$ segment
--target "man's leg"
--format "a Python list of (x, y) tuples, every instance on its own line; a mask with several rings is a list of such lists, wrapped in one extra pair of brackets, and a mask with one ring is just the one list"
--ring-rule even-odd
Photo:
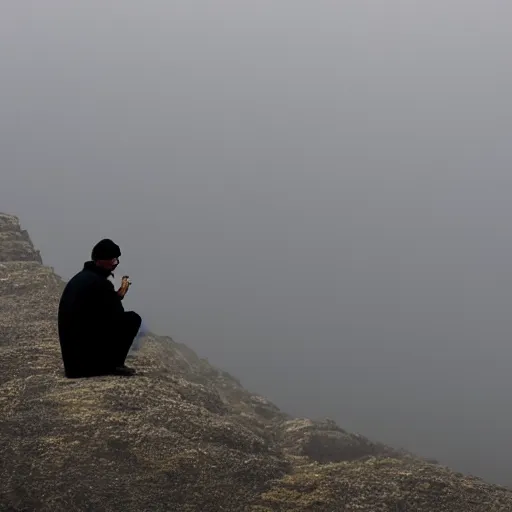
[(132, 311), (124, 313), (121, 323), (116, 334), (116, 338), (113, 357), (114, 357), (114, 364), (116, 367), (120, 367), (124, 366), (125, 360), (128, 354), (132, 344), (140, 328), (142, 321), (141, 317), (136, 313)]

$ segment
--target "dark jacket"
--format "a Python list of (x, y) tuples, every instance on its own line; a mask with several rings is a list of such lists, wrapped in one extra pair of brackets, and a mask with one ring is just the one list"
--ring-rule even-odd
[(124, 309), (120, 298), (109, 280), (110, 272), (97, 266), (94, 262), (90, 261), (84, 264), (84, 268), (67, 283), (60, 300), (58, 314), (58, 328), (62, 357), (66, 375), (85, 374), (93, 374), (98, 370), (109, 365), (109, 347), (122, 320)]

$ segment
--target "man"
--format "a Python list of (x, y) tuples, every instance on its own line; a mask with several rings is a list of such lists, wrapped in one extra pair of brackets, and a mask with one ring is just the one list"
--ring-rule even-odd
[(123, 276), (123, 283), (117, 292), (109, 278), (118, 265), (121, 252), (119, 246), (109, 239), (103, 239), (92, 249), (91, 260), (85, 263), (83, 269), (68, 282), (60, 299), (58, 315), (58, 331), (65, 374), (68, 378), (87, 377), (99, 375), (122, 375), (129, 376), (135, 374), (135, 370), (125, 366), (125, 360), (135, 337), (141, 325), (141, 317), (135, 312), (125, 312), (122, 301), (129, 288), (130, 282), (127, 276)]

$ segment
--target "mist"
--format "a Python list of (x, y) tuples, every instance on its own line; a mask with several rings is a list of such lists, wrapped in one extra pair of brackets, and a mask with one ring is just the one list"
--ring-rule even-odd
[(0, 210), (18, 215), (46, 262), (66, 280), (79, 270), (97, 241), (108, 236), (122, 247), (120, 274), (129, 273), (133, 283), (126, 301), (152, 329), (189, 345), (209, 361), (239, 377), (247, 388), (265, 395), (291, 414), (334, 418), (343, 427), (501, 484), (512, 485), (512, 397), (512, 200), (512, 104), (511, 31), (512, 3), (499, 1), (317, 1), (201, 2), (151, 1), (5, 2), (0, 19)]

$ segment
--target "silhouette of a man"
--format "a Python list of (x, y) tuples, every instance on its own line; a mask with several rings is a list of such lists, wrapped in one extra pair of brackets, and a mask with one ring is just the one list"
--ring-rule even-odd
[(92, 250), (91, 261), (87, 261), (82, 269), (66, 285), (60, 300), (58, 314), (58, 330), (65, 375), (70, 378), (87, 377), (112, 374), (129, 376), (135, 374), (135, 370), (125, 366), (125, 360), (136, 335), (141, 325), (141, 317), (133, 311), (125, 312), (122, 301), (129, 288), (130, 282), (127, 276), (123, 276), (123, 283), (117, 292), (109, 278), (118, 265), (121, 254), (119, 246), (109, 239), (102, 239)]

